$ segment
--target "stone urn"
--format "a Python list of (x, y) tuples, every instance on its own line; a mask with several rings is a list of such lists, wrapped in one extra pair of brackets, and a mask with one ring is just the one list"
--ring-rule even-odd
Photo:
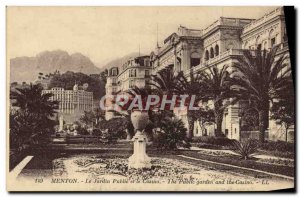
[(147, 111), (133, 111), (131, 114), (131, 121), (133, 125), (135, 132), (142, 132), (146, 127), (149, 121), (149, 116)]
[(132, 139), (134, 143), (134, 151), (133, 155), (129, 158), (129, 162), (128, 167), (137, 169), (142, 168), (151, 168), (151, 160), (146, 153), (146, 136), (144, 132), (143, 132), (149, 121), (149, 116), (147, 111), (133, 111), (131, 115), (131, 120), (134, 128), (136, 132), (135, 135)]

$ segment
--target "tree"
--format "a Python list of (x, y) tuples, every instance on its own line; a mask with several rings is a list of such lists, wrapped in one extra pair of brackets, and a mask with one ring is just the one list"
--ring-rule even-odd
[(175, 73), (172, 68), (173, 67), (168, 67), (159, 71), (158, 71), (156, 75), (152, 75), (149, 84), (151, 86), (155, 89), (153, 90), (160, 95), (172, 95), (177, 93), (181, 91), (179, 87), (178, 86), (178, 79)]
[[(190, 73), (189, 78), (185, 77), (184, 73), (182, 71), (178, 73), (174, 72), (172, 67), (168, 67), (164, 69), (159, 71), (156, 75), (151, 76), (151, 80), (150, 85), (155, 88), (159, 95), (166, 95), (170, 96), (175, 95), (196, 95), (196, 98), (195, 103), (198, 103), (201, 96), (200, 91), (201, 93), (202, 88), (201, 84), (199, 82), (199, 75), (195, 75), (192, 73)], [(195, 113), (187, 108), (187, 113), (188, 123), (189, 127), (188, 138), (193, 138), (194, 123), (196, 119)]]
[(212, 100), (214, 105), (214, 114), (216, 126), (216, 131), (215, 133), (216, 137), (224, 137), (223, 133), (222, 132), (222, 124), (224, 111), (230, 104), (234, 104), (235, 100), (236, 99), (234, 99), (230, 101), (229, 99), (229, 95), (230, 91), (227, 81), (229, 77), (228, 66), (224, 66), (220, 69), (218, 69), (216, 65), (206, 69), (202, 72), (200, 73), (201, 77), (201, 81), (202, 87), (204, 91), (203, 94), (204, 94), (202, 99), (205, 100)]
[(283, 55), (276, 57), (278, 46), (274, 47), (270, 52), (258, 49), (253, 54), (253, 51), (245, 50), (243, 52), (243, 57), (238, 58), (238, 62), (233, 65), (234, 70), (230, 79), (231, 89), (232, 96), (240, 100), (249, 100), (254, 108), (258, 111), (259, 125), (259, 141), (262, 143), (265, 139), (265, 132), (268, 127), (268, 123), (270, 104), (272, 102), (276, 99), (280, 99), (281, 92), (286, 90), (292, 86), (291, 68), (285, 62), (287, 56)]
[(100, 77), (103, 83), (106, 84), (107, 80), (108, 73), (108, 69), (106, 69), (100, 73)]
[(162, 150), (173, 150), (178, 148), (178, 146), (184, 147), (188, 147), (190, 146), (188, 142), (186, 140), (186, 132), (187, 130), (184, 125), (182, 121), (175, 118), (176, 119), (166, 119), (161, 122), (161, 130), (156, 133), (158, 133), (156, 138), (157, 146)]
[(276, 102), (274, 102), (271, 108), (271, 118), (275, 120), (276, 120), (276, 122), (285, 127), (285, 140), (288, 141), (288, 131), (295, 123), (295, 108), (294, 93), (292, 92), (290, 88), (288, 91), (287, 89), (287, 94), (283, 95), (281, 99)]
[(198, 109), (200, 110), (195, 111), (197, 119), (199, 122), (199, 124), (201, 128), (202, 133), (204, 133), (205, 127), (207, 125), (213, 125), (211, 124), (215, 123), (214, 111), (207, 106), (202, 106)]
[[(194, 71), (190, 71), (189, 76), (189, 78), (186, 77), (182, 71), (181, 72), (180, 71), (176, 77), (178, 81), (176, 86), (181, 95), (190, 95), (188, 96), (194, 95), (195, 97), (195, 101), (194, 101), (197, 105), (202, 100), (204, 95), (205, 95), (205, 91), (203, 85), (203, 83), (201, 83), (202, 75), (200, 72), (194, 73), (192, 72)], [(189, 127), (188, 137), (190, 140), (193, 136), (194, 126), (194, 122), (198, 119), (200, 114), (198, 110), (190, 110), (188, 106), (186, 106), (188, 123)], [(195, 106), (193, 107), (197, 107), (199, 106)]]
[(10, 97), (12, 101), (12, 106), (18, 107), (21, 111), (27, 112), (32, 114), (36, 114), (42, 117), (49, 118), (49, 117), (53, 117), (56, 112), (56, 109), (58, 109), (58, 103), (55, 101), (50, 101), (50, 99), (53, 95), (50, 93), (42, 94), (42, 92), (43, 88), (38, 84), (35, 85), (31, 84), (29, 86), (25, 86), (22, 88), (16, 88), (15, 91), (11, 91), (10, 93)]
[(10, 97), (12, 101), (13, 106), (17, 107), (16, 111), (10, 113), (10, 137), (11, 147), (21, 150), (25, 144), (39, 144), (43, 142), (47, 142), (48, 137), (54, 130), (55, 120), (50, 119), (56, 114), (56, 109), (58, 109), (58, 103), (55, 101), (50, 101), (51, 94), (42, 94), (42, 88), (39, 84), (35, 85), (31, 84), (28, 87), (26, 86), (22, 88), (17, 88), (13, 91), (10, 92)]

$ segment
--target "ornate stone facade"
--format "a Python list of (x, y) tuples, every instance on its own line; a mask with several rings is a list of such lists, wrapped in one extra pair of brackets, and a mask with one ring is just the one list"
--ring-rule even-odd
[[(237, 57), (243, 55), (242, 49), (256, 49), (259, 47), (269, 50), (273, 45), (279, 45), (280, 47), (278, 54), (289, 54), (286, 34), (283, 8), (280, 7), (266, 14), (262, 17), (258, 19), (230, 18), (222, 17), (204, 29), (189, 29), (180, 25), (177, 32), (173, 33), (164, 40), (164, 45), (155, 49), (150, 55), (150, 64), (153, 74), (169, 66), (173, 67), (175, 71), (182, 71), (188, 74), (191, 71), (205, 70), (211, 66), (216, 66), (220, 69), (226, 65), (231, 65), (235, 62)], [(228, 107), (224, 114), (223, 123), (223, 132), (228, 138), (236, 139), (240, 139), (240, 127), (239, 104)], [(181, 111), (176, 114), (187, 123), (186, 112)], [(203, 135), (203, 131), (199, 132), (199, 126), (195, 122), (195, 130), (193, 131), (195, 135)], [(207, 129), (207, 135), (214, 135), (214, 125)], [(127, 81), (126, 77), (121, 77), (121, 81)], [(123, 90), (130, 87), (121, 86)]]

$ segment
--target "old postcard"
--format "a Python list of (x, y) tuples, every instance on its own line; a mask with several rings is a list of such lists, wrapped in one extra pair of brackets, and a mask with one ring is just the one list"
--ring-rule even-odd
[(7, 24), (6, 34), (7, 42), (7, 191), (85, 191), (89, 192), (120, 191), (183, 191), (187, 192), (220, 191), (295, 191), (295, 94), (293, 78), (294, 66), (294, 7), (203, 7), (199, 6), (185, 7), (30, 7), (8, 6), (6, 10)]

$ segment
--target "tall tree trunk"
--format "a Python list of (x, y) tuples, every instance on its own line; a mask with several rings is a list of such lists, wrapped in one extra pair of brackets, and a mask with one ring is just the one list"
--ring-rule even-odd
[(192, 139), (194, 136), (194, 132), (193, 134), (194, 130), (194, 118), (192, 116), (191, 112), (187, 111), (187, 115), (188, 125), (189, 129), (188, 127), (188, 131), (187, 135), (188, 139)]
[(221, 137), (224, 136), (222, 132), (222, 126), (223, 116), (223, 112), (215, 112), (215, 119), (216, 127), (217, 127), (215, 132), (215, 136), (217, 137)]
[(267, 130), (268, 126), (268, 122), (269, 116), (268, 118), (269, 112), (268, 107), (264, 106), (264, 108), (260, 110), (259, 111), (259, 139), (260, 143), (264, 143), (265, 139), (265, 131)]

